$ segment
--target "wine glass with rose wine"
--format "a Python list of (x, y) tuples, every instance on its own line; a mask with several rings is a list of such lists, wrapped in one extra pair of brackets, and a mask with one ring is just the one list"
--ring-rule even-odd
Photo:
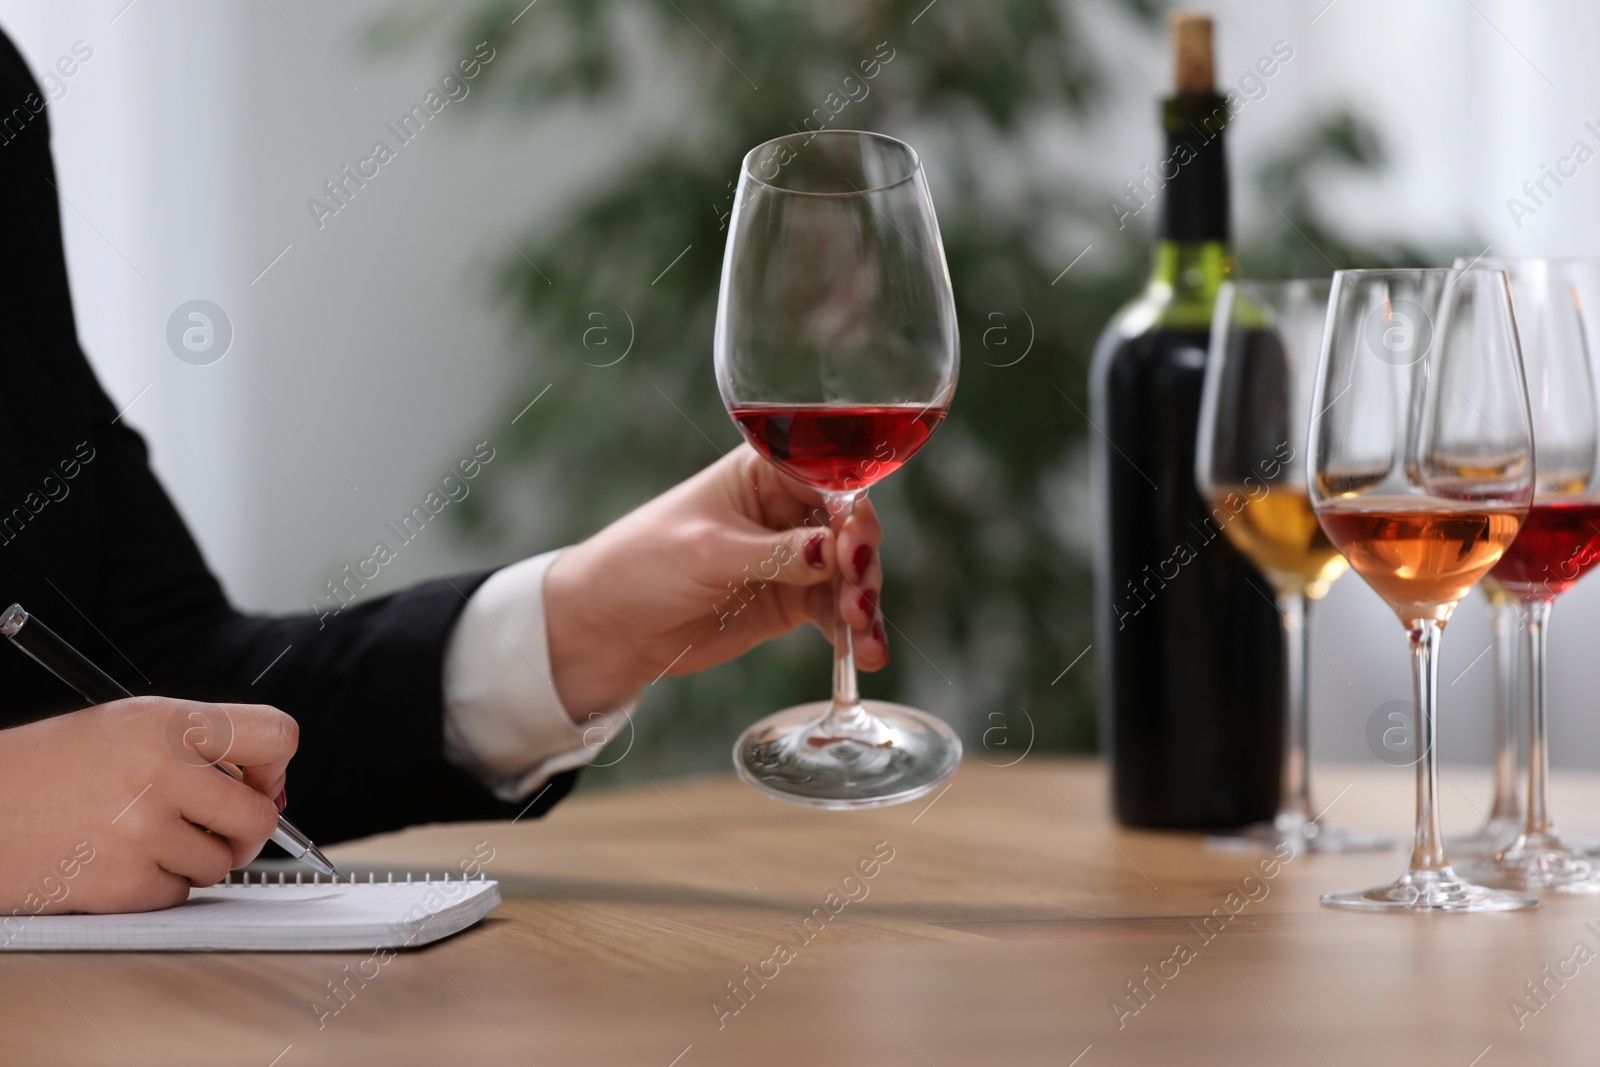
[(1584, 296), (1591, 301), (1600, 293), (1600, 261), (1553, 259), (1480, 260), (1478, 265), (1508, 273), (1529, 393), (1538, 463), (1533, 503), (1522, 530), (1490, 575), (1517, 601), (1526, 637), (1526, 688), (1529, 732), (1527, 809), (1521, 835), (1503, 843), (1493, 857), (1465, 872), (1484, 884), (1529, 891), (1600, 892), (1600, 867), (1582, 854), (1583, 848), (1557, 831), (1549, 812), (1546, 636), (1552, 603), (1600, 560), (1600, 472), (1597, 468), (1597, 441), (1600, 431), (1592, 358), (1584, 321)]
[(1502, 271), (1423, 269), (1336, 272), (1331, 292), (1309, 431), (1309, 491), (1320, 525), (1354, 569), (1400, 618), (1412, 650), (1416, 727), (1416, 827), (1409, 869), (1395, 882), (1368, 890), (1324, 895), (1325, 906), (1378, 911), (1504, 911), (1536, 906), (1537, 897), (1473, 885), (1456, 874), (1445, 853), (1438, 810), (1437, 735), (1437, 668), (1441, 634), (1459, 601), (1501, 558), (1522, 528), (1534, 491), (1534, 437), (1508, 280)]
[[(918, 155), (906, 144), (876, 133), (828, 131), (782, 137), (753, 148), (743, 161), (726, 247), (715, 333), (715, 370), (724, 404), (747, 441), (782, 472), (819, 492), (827, 510), (822, 519), (839, 530), (870, 486), (901, 467), (929, 438), (951, 404), (958, 371), (958, 341), (953, 295), (932, 203)], [(851, 629), (843, 611), (862, 596), (840, 565), (835, 592), (833, 699), (787, 708), (754, 724), (735, 742), (734, 765), (744, 781), (769, 796), (810, 807), (852, 809), (899, 803), (926, 793), (954, 773), (962, 751), (959, 739), (943, 721), (920, 710), (859, 697)]]
[(1324, 278), (1281, 281), (1224, 281), (1217, 296), (1203, 389), (1196, 464), (1197, 485), (1226, 536), (1272, 582), (1282, 623), (1285, 652), (1284, 739), (1279, 808), (1273, 820), (1206, 838), (1213, 847), (1273, 848), (1286, 843), (1294, 849), (1336, 852), (1388, 849), (1394, 839), (1330, 823), (1313, 804), (1310, 785), (1309, 690), (1310, 610), (1348, 566), (1319, 524), (1307, 492), (1305, 444), (1331, 282)]

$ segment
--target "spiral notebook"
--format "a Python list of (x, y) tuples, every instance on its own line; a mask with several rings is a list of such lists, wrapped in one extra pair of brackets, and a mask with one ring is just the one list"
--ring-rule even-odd
[(368, 881), (238, 881), (192, 890), (186, 902), (167, 910), (131, 914), (11, 916), (0, 920), (0, 950), (20, 951), (339, 951), (416, 948), (458, 933), (480, 920), (500, 904), (498, 882), (487, 880), (378, 881), (370, 876)]

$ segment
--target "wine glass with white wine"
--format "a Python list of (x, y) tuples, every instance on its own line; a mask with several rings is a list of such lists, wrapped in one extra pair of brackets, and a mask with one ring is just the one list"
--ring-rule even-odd
[(1214, 313), (1197, 442), (1196, 482), (1211, 511), (1211, 519), (1272, 584), (1282, 622), (1285, 653), (1285, 720), (1279, 808), (1274, 820), (1206, 838), (1216, 847), (1275, 847), (1285, 842), (1295, 849), (1336, 852), (1387, 849), (1394, 839), (1330, 823), (1314, 805), (1310, 787), (1309, 700), (1310, 609), (1349, 566), (1318, 523), (1307, 489), (1305, 448), (1331, 278), (1281, 281), (1226, 281), (1220, 288)]

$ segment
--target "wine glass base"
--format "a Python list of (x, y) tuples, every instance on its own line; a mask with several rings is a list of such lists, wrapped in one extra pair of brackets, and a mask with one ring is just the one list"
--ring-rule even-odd
[(1449, 866), (1439, 871), (1409, 871), (1393, 884), (1367, 890), (1322, 895), (1320, 902), (1326, 906), (1352, 910), (1402, 912), (1486, 912), (1520, 910), (1538, 906), (1538, 897), (1525, 894), (1499, 890), (1463, 881)]
[(1561, 836), (1551, 835), (1538, 845), (1530, 845), (1522, 838), (1511, 847), (1470, 867), (1467, 875), (1486, 885), (1516, 891), (1533, 892), (1552, 891), (1581, 894), (1600, 894), (1600, 867), (1569, 847), (1570, 842)]
[(1446, 838), (1445, 845), (1447, 853), (1453, 857), (1469, 859), (1481, 859), (1491, 857), (1502, 850), (1511, 847), (1522, 833), (1523, 821), (1517, 818), (1489, 819), (1476, 831), (1470, 834)]
[(734, 765), (741, 779), (757, 791), (775, 799), (807, 807), (840, 810), (880, 807), (906, 802), (930, 792), (955, 773), (963, 751), (960, 739), (943, 720), (916, 709), (879, 701), (862, 701), (862, 706), (873, 719), (865, 730), (830, 736), (817, 729), (833, 705), (828, 700), (793, 707), (764, 718), (745, 730), (734, 746)]
[(1395, 838), (1318, 821), (1310, 820), (1296, 813), (1280, 813), (1273, 821), (1254, 824), (1235, 831), (1207, 835), (1204, 842), (1207, 847), (1223, 850), (1246, 851), (1273, 851), (1285, 844), (1289, 844), (1297, 855), (1308, 851), (1333, 853), (1388, 850), (1395, 844)]

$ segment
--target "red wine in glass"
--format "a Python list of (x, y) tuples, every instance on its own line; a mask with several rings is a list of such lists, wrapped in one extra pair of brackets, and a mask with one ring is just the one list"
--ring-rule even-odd
[(1600, 500), (1540, 500), (1536, 498), (1518, 535), (1490, 575), (1516, 596), (1550, 600), (1571, 588), (1582, 575), (1600, 561)]
[(866, 488), (899, 468), (925, 443), (945, 416), (947, 407), (922, 404), (880, 405), (817, 405), (748, 404), (729, 410), (748, 442), (769, 461), (800, 482), (825, 491), (852, 491)]

